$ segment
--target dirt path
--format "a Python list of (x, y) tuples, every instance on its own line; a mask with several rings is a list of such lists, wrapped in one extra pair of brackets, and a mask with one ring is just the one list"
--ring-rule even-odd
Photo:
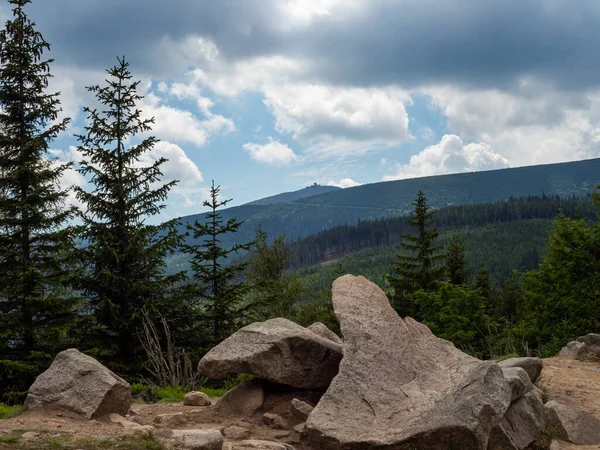
[[(560, 357), (556, 357), (543, 360), (543, 369), (539, 384), (543, 388), (550, 399), (589, 413), (600, 419), (600, 362), (581, 361)], [(568, 450), (600, 450), (600, 446), (577, 446), (561, 442), (561, 449)]]

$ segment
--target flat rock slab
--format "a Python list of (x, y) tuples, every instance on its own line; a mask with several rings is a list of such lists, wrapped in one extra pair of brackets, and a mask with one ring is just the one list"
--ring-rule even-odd
[(312, 447), (322, 450), (420, 449), (433, 450), (453, 448), (468, 449), (485, 449), (492, 429), (499, 423), (510, 403), (511, 391), (497, 363), (480, 361), (461, 352), (449, 342), (435, 337), (427, 327), (409, 318), (401, 319), (391, 307), (385, 294), (375, 285), (363, 277), (346, 275), (337, 279), (333, 285), (333, 307), (341, 325), (344, 355), (338, 374), (307, 420), (308, 441)]
[(337, 371), (342, 355), (342, 346), (286, 319), (278, 318), (261, 322), (257, 322), (242, 328), (207, 353), (199, 363), (199, 373), (213, 379), (221, 379), (231, 374), (240, 373), (248, 373), (269, 381), (302, 389), (326, 390)]
[(190, 429), (188, 430), (173, 430), (172, 435), (172, 439), (175, 441), (179, 448), (190, 450), (221, 450), (223, 446), (223, 437), (220, 431), (210, 429), (202, 430)]
[(68, 349), (58, 354), (49, 368), (39, 376), (30, 388), (25, 403), (26, 408), (31, 409), (41, 407), (48, 409), (65, 410), (86, 418), (90, 419), (113, 413), (124, 415), (129, 411), (132, 400), (129, 384), (93, 358), (74, 349)]

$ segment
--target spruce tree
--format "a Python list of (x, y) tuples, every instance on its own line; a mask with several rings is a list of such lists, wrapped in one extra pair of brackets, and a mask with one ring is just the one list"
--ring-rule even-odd
[[(140, 163), (141, 158), (150, 151), (157, 142), (156, 137), (136, 138), (138, 134), (150, 131), (155, 119), (141, 119), (141, 112), (136, 106), (142, 98), (137, 92), (139, 81), (134, 82), (125, 58), (118, 58), (118, 64), (107, 71), (109, 78), (103, 88), (98, 85), (88, 87), (102, 107), (102, 111), (85, 107), (89, 123), (85, 128), (85, 134), (77, 136), (82, 157), (80, 172), (90, 178), (93, 190), (77, 189), (77, 197), (86, 207), (82, 214), (84, 243), (83, 258), (87, 269), (79, 287), (89, 300), (100, 328), (97, 345), (107, 357), (111, 358), (114, 368), (120, 363), (133, 368), (142, 357), (141, 347), (135, 343), (136, 330), (141, 326), (140, 314), (144, 310), (168, 317), (177, 304), (171, 295), (174, 283), (182, 279), (182, 273), (166, 276), (164, 258), (175, 250), (181, 239), (176, 230), (176, 219), (158, 225), (150, 225), (146, 221), (160, 212), (171, 188), (176, 185), (177, 181), (160, 184), (162, 165), (168, 160), (160, 158), (149, 164)], [(128, 370), (122, 366), (118, 370)]]
[(492, 297), (492, 290), (491, 285), (488, 268), (486, 262), (481, 262), (480, 264), (478, 273), (475, 282), (475, 288), (479, 289), (479, 290), (487, 305), (491, 305)]
[(409, 315), (418, 319), (420, 317), (418, 305), (414, 301), (413, 294), (419, 290), (430, 292), (434, 290), (437, 284), (443, 277), (444, 267), (438, 263), (443, 256), (439, 247), (434, 244), (439, 235), (433, 220), (433, 213), (430, 209), (425, 195), (420, 189), (416, 199), (413, 203), (414, 209), (406, 223), (416, 228), (416, 234), (407, 233), (402, 235), (401, 249), (405, 251), (397, 255), (397, 261), (392, 268), (396, 275), (388, 275), (387, 279), (394, 290), (392, 297), (392, 303), (401, 316)]
[(250, 303), (254, 312), (254, 319), (261, 321), (276, 317), (293, 318), (293, 311), (298, 297), (307, 290), (295, 274), (285, 274), (284, 271), (292, 261), (292, 252), (285, 240), (285, 234), (277, 236), (273, 242), (269, 243), (267, 234), (260, 226), (256, 231), (255, 245), (249, 257), (250, 263), (245, 273), (252, 288)]
[(67, 269), (73, 248), (72, 231), (66, 225), (74, 210), (65, 204), (67, 192), (59, 187), (59, 180), (69, 165), (52, 160), (48, 153), (50, 143), (67, 127), (69, 119), (57, 120), (60, 109), (59, 94), (46, 93), (53, 59), (44, 59), (43, 54), (50, 47), (23, 10), (30, 0), (8, 0), (14, 7), (12, 20), (8, 20), (0, 34), (0, 338), (0, 399), (8, 391), (23, 391), (60, 348), (65, 325), (72, 317), (72, 310), (75, 300), (69, 293), (68, 285), (72, 272)]
[(234, 218), (224, 220), (218, 210), (229, 203), (233, 199), (219, 200), (220, 186), (215, 186), (213, 180), (210, 192), (210, 200), (204, 201), (203, 205), (211, 209), (206, 215), (206, 220), (203, 224), (197, 220), (192, 224), (187, 224), (186, 227), (196, 243), (182, 245), (183, 252), (191, 255), (191, 267), (195, 284), (191, 286), (191, 295), (195, 297), (201, 306), (201, 319), (208, 330), (206, 345), (211, 347), (217, 344), (227, 337), (243, 323), (246, 312), (242, 304), (244, 296), (248, 293), (249, 285), (238, 280), (248, 263), (244, 262), (232, 262), (227, 260), (238, 253), (251, 250), (253, 243), (237, 244), (229, 248), (222, 247), (221, 238), (225, 234), (237, 232), (243, 223)]
[(454, 285), (461, 285), (467, 283), (470, 276), (470, 271), (467, 266), (464, 244), (462, 242), (456, 235), (453, 235), (449, 241), (446, 254), (446, 274), (450, 283)]

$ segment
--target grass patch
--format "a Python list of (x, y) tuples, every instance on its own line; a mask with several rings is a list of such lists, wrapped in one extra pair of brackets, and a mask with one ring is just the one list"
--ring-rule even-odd
[(4, 435), (0, 435), (0, 443), (12, 443), (17, 442), (20, 438), (20, 434), (16, 432), (12, 432)]
[(174, 386), (172, 387), (158, 387), (153, 390), (153, 393), (155, 397), (157, 402), (166, 403), (183, 402), (185, 395), (187, 391), (178, 386)]
[(18, 441), (19, 437), (8, 446), (2, 446), (1, 448), (20, 450), (29, 450), (34, 448), (41, 450), (75, 450), (79, 449), (94, 450), (101, 450), (105, 449), (112, 450), (166, 450), (165, 445), (153, 436), (133, 436), (105, 439), (83, 438), (75, 438), (67, 435), (63, 435), (55, 438), (42, 439), (33, 441)]
[(24, 412), (25, 408), (24, 407), (19, 405), (11, 406), (0, 403), (0, 419), (8, 419), (16, 416)]

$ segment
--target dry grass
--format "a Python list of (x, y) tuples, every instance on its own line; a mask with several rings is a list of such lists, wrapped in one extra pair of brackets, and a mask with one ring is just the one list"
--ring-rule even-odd
[(76, 450), (80, 449), (93, 450), (166, 450), (164, 444), (152, 436), (136, 436), (106, 439), (82, 438), (77, 438), (67, 435), (62, 435), (58, 437), (50, 437), (33, 440), (21, 440), (19, 434), (13, 434), (11, 440), (5, 439), (11, 435), (4, 435), (5, 441), (0, 436), (0, 449), (23, 450)]

